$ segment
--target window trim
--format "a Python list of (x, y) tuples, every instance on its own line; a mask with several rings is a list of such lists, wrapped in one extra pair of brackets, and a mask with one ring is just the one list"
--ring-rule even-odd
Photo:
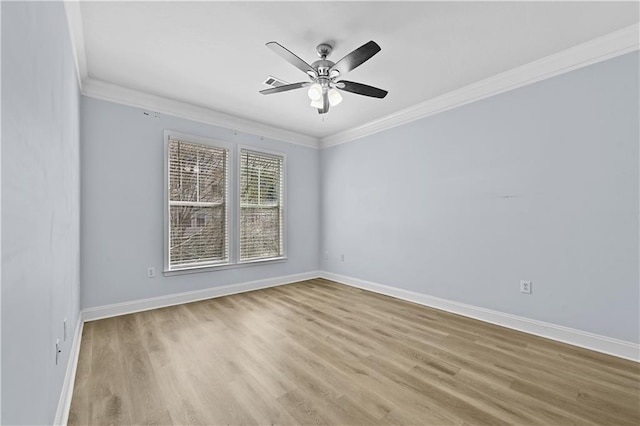
[[(287, 186), (288, 166), (286, 153), (249, 145), (227, 142), (216, 139), (170, 130), (164, 130), (164, 159), (163, 163), (164, 173), (163, 195), (164, 229), (164, 254), (163, 276), (170, 276), (206, 272), (247, 267), (275, 263), (284, 263), (288, 258), (287, 252), (288, 244), (288, 213)], [(171, 268), (169, 263), (170, 215), (169, 190), (169, 140), (177, 140), (227, 149), (229, 154), (228, 163), (228, 180), (227, 201), (228, 205), (227, 232), (229, 242), (228, 251), (228, 261), (191, 264)], [(270, 155), (282, 158), (283, 163), (282, 180), (282, 202), (284, 206), (282, 210), (282, 255), (278, 257), (255, 259), (240, 261), (240, 174), (241, 150), (245, 149), (260, 154)]]
[[(287, 156), (285, 153), (253, 146), (238, 144), (236, 148), (236, 169), (234, 194), (236, 198), (236, 202), (234, 205), (234, 214), (237, 224), (236, 223), (237, 240), (235, 241), (234, 256), (237, 265), (257, 264), (271, 261), (284, 260), (288, 258), (287, 253), (288, 242), (287, 223), (287, 212), (288, 208), (287, 191)], [(263, 258), (243, 260), (240, 259), (240, 217), (241, 211), (240, 194), (241, 172), (241, 154), (242, 150), (263, 154), (270, 156), (282, 158), (282, 180), (281, 184), (282, 192), (282, 201), (283, 205), (282, 212), (282, 237), (281, 235), (282, 245), (281, 256), (268, 258)]]
[[(232, 144), (209, 138), (174, 131), (164, 130), (164, 183), (163, 187), (164, 195), (164, 205), (163, 209), (164, 213), (164, 265), (163, 269), (164, 273), (175, 272), (203, 268), (216, 268), (229, 265), (233, 263), (233, 232), (235, 219), (233, 209), (232, 179), (235, 173), (234, 154), (234, 148)], [(189, 143), (204, 145), (227, 150), (228, 152), (228, 164), (226, 197), (227, 211), (227, 218), (226, 229), (228, 241), (228, 260), (224, 261), (203, 262), (197, 263), (186, 263), (172, 267), (171, 268), (169, 251), (170, 245), (170, 207), (169, 190), (170, 181), (169, 165), (170, 161), (169, 154), (169, 144), (171, 140), (183, 141)]]

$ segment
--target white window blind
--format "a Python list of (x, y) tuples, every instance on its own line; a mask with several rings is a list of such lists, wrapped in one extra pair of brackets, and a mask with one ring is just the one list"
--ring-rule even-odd
[(284, 157), (242, 149), (240, 149), (240, 261), (263, 259), (284, 257)]
[(175, 140), (169, 140), (168, 154), (169, 180), (168, 194), (170, 219), (169, 224), (169, 269), (219, 263), (228, 263), (229, 257), (228, 212), (229, 162), (229, 149)]

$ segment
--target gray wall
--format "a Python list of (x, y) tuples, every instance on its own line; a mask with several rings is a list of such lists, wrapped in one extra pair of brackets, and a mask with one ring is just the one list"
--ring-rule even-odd
[[(54, 419), (79, 310), (79, 91), (63, 3), (2, 2), (2, 280), (2, 424), (50, 424)], [(55, 366), (55, 342), (58, 337), (63, 344), (60, 362)], [(68, 323), (69, 337), (63, 341), (63, 320), (66, 316)]]
[[(86, 308), (134, 300), (318, 270), (319, 266), (319, 150), (235, 132), (230, 130), (165, 115), (156, 118), (140, 109), (82, 96), (82, 159), (83, 175), (81, 192), (82, 218), (81, 238), (82, 246), (82, 307)], [(288, 260), (284, 262), (166, 277), (162, 275), (164, 238), (163, 233), (164, 208), (163, 189), (164, 147), (163, 133), (165, 129), (221, 140), (234, 144), (244, 144), (285, 153), (287, 157), (287, 170)], [(145, 278), (148, 266), (154, 266), (157, 272), (155, 278)]]
[[(327, 271), (633, 342), (639, 342), (639, 278), (638, 274), (639, 198), (639, 87), (638, 52), (591, 66), (355, 141), (321, 151), (322, 249), (330, 255), (321, 265)], [(519, 280), (533, 280), (532, 295), (519, 294)]]

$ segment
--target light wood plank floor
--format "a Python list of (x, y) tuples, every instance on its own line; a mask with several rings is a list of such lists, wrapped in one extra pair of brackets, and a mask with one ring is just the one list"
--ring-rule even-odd
[(70, 425), (101, 424), (317, 424), (350, 425), (399, 424), (444, 425), (448, 424), (633, 425), (640, 424), (640, 364), (631, 362), (320, 279), (92, 322), (85, 324), (69, 421)]

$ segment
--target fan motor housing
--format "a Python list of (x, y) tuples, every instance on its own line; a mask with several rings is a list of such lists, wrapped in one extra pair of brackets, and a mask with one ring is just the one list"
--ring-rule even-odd
[(321, 59), (317, 61), (310, 65), (317, 70), (319, 76), (326, 76), (329, 74), (329, 70), (334, 64), (333, 62), (325, 59)]

